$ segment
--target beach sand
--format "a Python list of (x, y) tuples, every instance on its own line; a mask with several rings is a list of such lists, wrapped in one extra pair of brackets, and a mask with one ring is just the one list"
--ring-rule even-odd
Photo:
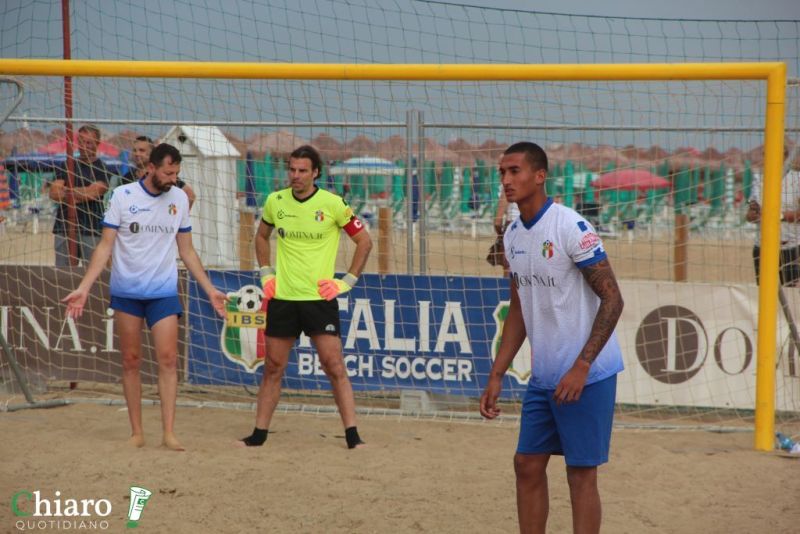
[[(144, 407), (148, 446), (138, 450), (125, 445), (129, 427), (124, 407), (80, 403), (58, 408), (0, 413), (0, 497), (0, 532), (16, 532), (16, 521), (30, 518), (13, 517), (8, 503), (15, 492), (40, 490), (42, 497), (53, 499), (57, 489), (63, 499), (109, 499), (113, 509), (107, 519), (109, 532), (123, 532), (128, 510), (130, 486), (141, 486), (154, 492), (142, 514), (138, 531), (177, 534), (263, 532), (290, 533), (384, 533), (407, 532), (454, 533), (516, 532), (517, 526), (512, 460), (518, 430), (514, 424), (448, 422), (363, 415), (358, 426), (369, 447), (347, 451), (339, 418), (333, 415), (277, 414), (265, 447), (238, 450), (231, 442), (249, 433), (254, 421), (251, 411), (179, 407), (176, 430), (188, 451), (180, 453), (160, 449), (160, 418), (157, 405)], [(624, 429), (614, 429), (610, 462), (599, 469), (603, 505), (603, 531), (611, 533), (713, 533), (796, 532), (800, 523), (800, 458), (754, 451), (751, 432), (664, 431)], [(549, 532), (571, 532), (570, 504), (562, 457), (553, 457), (549, 466), (550, 502)]]

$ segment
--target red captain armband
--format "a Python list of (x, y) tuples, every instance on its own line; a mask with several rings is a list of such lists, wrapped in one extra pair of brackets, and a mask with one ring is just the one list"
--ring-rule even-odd
[(362, 222), (354, 215), (353, 215), (350, 220), (343, 228), (347, 233), (351, 237), (355, 235), (361, 231), (364, 227)]

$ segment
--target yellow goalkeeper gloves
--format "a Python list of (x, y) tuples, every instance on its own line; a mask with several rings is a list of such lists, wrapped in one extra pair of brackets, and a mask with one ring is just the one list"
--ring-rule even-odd
[(324, 279), (318, 281), (318, 292), (321, 297), (328, 301), (331, 301), (339, 295), (352, 289), (358, 281), (358, 277), (348, 273), (340, 279)]
[(259, 271), (261, 283), (264, 295), (264, 299), (268, 301), (275, 296), (276, 288), (276, 280), (275, 269), (270, 266), (262, 266)]

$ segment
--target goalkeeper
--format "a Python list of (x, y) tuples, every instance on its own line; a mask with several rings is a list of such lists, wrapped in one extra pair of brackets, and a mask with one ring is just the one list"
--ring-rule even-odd
[[(269, 426), (280, 396), (281, 380), (287, 365), (290, 351), (301, 331), (310, 337), (318, 353), (321, 365), (331, 384), (334, 396), (343, 423), (348, 449), (364, 445), (357, 432), (353, 391), (344, 363), (340, 333), (339, 309), (336, 297), (350, 290), (356, 283), (366, 263), (372, 244), (368, 233), (342, 197), (314, 185), (322, 166), (320, 155), (312, 146), (304, 145), (294, 150), (290, 156), (288, 168), (289, 187), (270, 194), (265, 203), (255, 242), (256, 255), (259, 263), (264, 297), (268, 302), (266, 336), (267, 351), (262, 381), (258, 393), (255, 429), (252, 434), (238, 442), (246, 446), (261, 446), (267, 439)], [(345, 230), (356, 246), (348, 273), (339, 279), (333, 277), (341, 229)], [(274, 267), (271, 261), (270, 236), (277, 231), (277, 252)]]

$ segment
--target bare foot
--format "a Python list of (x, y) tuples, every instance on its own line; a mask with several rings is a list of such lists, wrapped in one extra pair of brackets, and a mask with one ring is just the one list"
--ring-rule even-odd
[(181, 445), (177, 439), (174, 434), (167, 434), (163, 437), (162, 446), (174, 451), (185, 451), (186, 449)]
[(141, 448), (145, 446), (145, 440), (143, 434), (134, 434), (129, 438), (128, 443), (134, 447)]

